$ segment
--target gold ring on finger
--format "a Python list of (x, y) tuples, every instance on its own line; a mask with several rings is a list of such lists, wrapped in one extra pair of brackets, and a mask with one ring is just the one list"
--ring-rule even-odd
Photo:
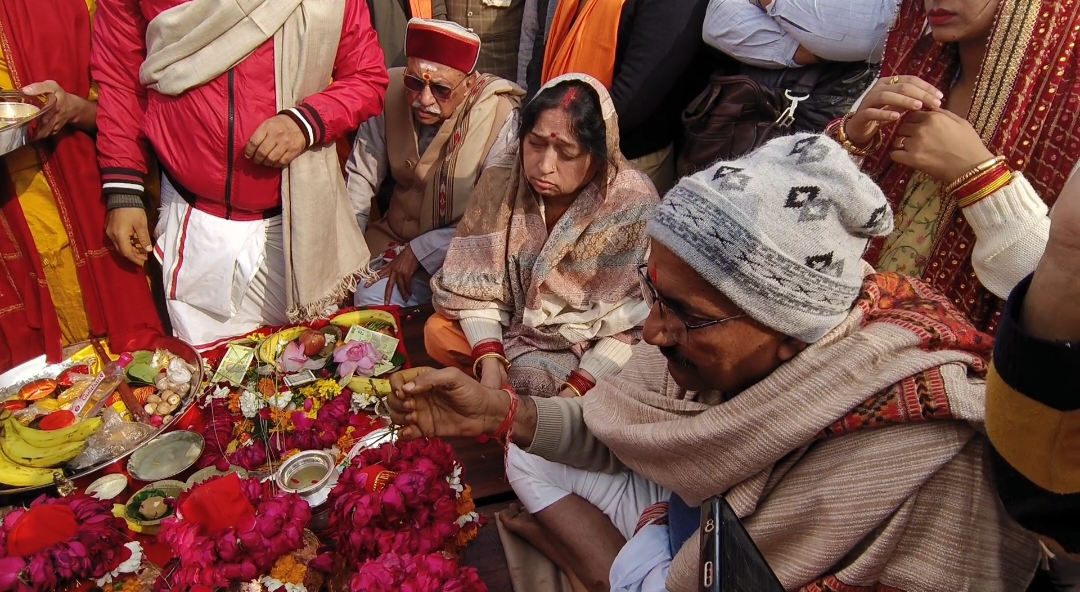
[(891, 85), (895, 85), (899, 84), (900, 80), (900, 78), (898, 75), (894, 75), (889, 79), (888, 84)]
[(905, 143), (906, 139), (906, 137), (900, 137), (896, 144), (896, 148), (899, 150), (904, 150)]

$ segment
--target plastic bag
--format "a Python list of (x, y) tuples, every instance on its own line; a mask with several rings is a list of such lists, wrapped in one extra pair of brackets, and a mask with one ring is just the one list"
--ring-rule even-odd
[(109, 407), (105, 409), (102, 415), (103, 423), (101, 429), (87, 440), (87, 445), (84, 451), (69, 464), (72, 468), (79, 469), (97, 464), (117, 457), (127, 452), (142, 442), (148, 437), (157, 432), (157, 428), (137, 422), (124, 421), (114, 408)]

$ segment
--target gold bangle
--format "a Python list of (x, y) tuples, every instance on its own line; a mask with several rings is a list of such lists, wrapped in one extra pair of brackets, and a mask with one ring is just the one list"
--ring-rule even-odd
[(483, 355), (482, 355), (475, 360), (472, 368), (474, 377), (480, 379), (481, 375), (479, 368), (480, 364), (486, 359), (495, 358), (499, 359), (505, 369), (509, 369), (512, 363), (503, 355), (496, 353), (488, 353)]
[(872, 137), (869, 146), (861, 147), (852, 142), (846, 133), (846, 124), (855, 113), (847, 113), (839, 121), (835, 129), (835, 140), (850, 154), (857, 157), (864, 157), (880, 148), (882, 144), (882, 136), (879, 125)]
[(564, 382), (560, 390), (569, 388), (574, 393), (576, 397), (583, 397), (582, 393), (578, 389), (568, 382)]
[(1005, 163), (1005, 156), (997, 156), (980, 164), (966, 173), (945, 186), (942, 192), (945, 196), (949, 196), (977, 177), (991, 169), (996, 165)]

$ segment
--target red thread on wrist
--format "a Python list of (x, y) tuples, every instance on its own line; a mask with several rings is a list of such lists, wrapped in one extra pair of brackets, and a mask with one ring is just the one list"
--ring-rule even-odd
[(506, 392), (510, 398), (510, 402), (507, 414), (501, 423), (491, 436), (502, 444), (504, 449), (504, 465), (506, 461), (512, 439), (513, 426), (519, 406), (520, 399), (511, 386), (505, 385), (502, 390)]

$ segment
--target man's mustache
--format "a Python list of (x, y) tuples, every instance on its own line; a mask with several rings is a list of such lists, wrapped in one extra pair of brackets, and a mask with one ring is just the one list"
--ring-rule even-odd
[(695, 368), (694, 364), (681, 355), (678, 351), (677, 346), (668, 346), (664, 347), (659, 347), (659, 350), (662, 355), (671, 362), (683, 367), (691, 369)]
[(412, 108), (418, 111), (423, 113), (437, 116), (441, 116), (441, 110), (437, 104), (427, 107), (421, 104), (419, 100), (415, 100), (412, 104)]

